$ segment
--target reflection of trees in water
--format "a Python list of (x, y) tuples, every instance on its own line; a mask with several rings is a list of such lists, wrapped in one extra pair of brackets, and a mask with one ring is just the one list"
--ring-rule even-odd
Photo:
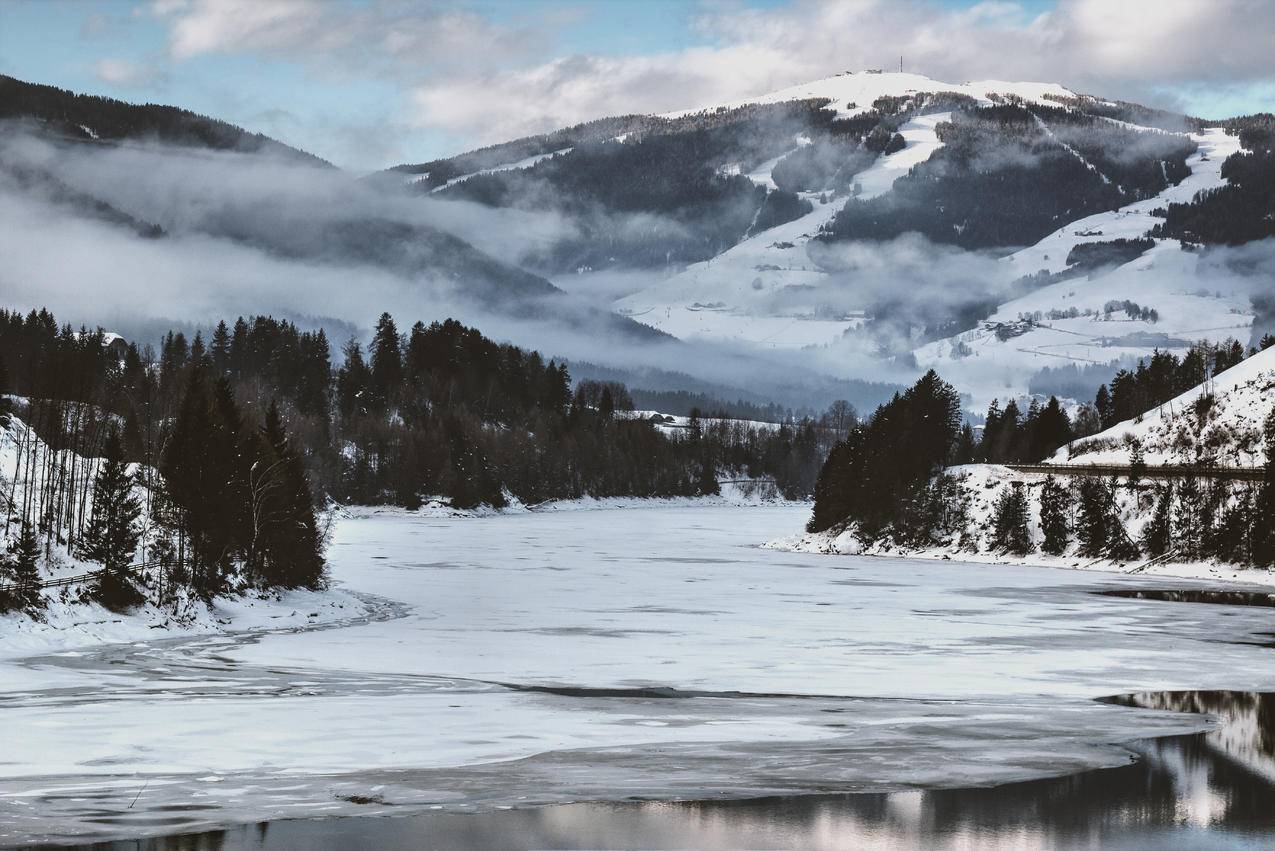
[(1218, 716), (1222, 722), (1222, 728), (1207, 735), (1209, 739), (1224, 747), (1227, 752), (1248, 758), (1261, 757), (1265, 769), (1275, 778), (1275, 693), (1235, 691), (1187, 691), (1183, 692), (1145, 692), (1113, 698), (1112, 702), (1130, 706)]
[(1232, 591), (1221, 591), (1197, 589), (1110, 589), (1096, 592), (1101, 596), (1157, 601), (1269, 607), (1275, 607), (1275, 594), (1264, 592)]

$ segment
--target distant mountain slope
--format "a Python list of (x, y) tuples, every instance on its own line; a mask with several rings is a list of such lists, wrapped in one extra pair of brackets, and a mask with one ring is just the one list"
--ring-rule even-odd
[[(411, 284), (423, 299), (444, 297), (483, 311), (642, 341), (667, 338), (662, 332), (593, 306), (575, 304), (547, 279), (487, 254), (460, 237), (417, 216), (408, 216), (364, 185), (320, 159), (261, 135), (172, 106), (131, 104), (0, 76), (0, 186), (16, 204), (29, 204), (30, 216), (65, 215), (104, 223), (143, 237), (173, 236), (170, 251), (180, 256), (186, 237), (211, 237), (262, 250), (274, 258), (387, 271)], [(368, 307), (373, 316), (382, 306)]]
[[(1187, 162), (1189, 176), (1155, 196), (1113, 210), (1081, 218), (1000, 261), (1031, 289), (1007, 300), (969, 330), (923, 345), (915, 351), (918, 364), (933, 368), (970, 393), (972, 410), (983, 410), (992, 399), (1025, 395), (1034, 375), (1047, 367), (1109, 365), (1149, 355), (1156, 349), (1181, 353), (1199, 339), (1248, 338), (1255, 311), (1249, 275), (1225, 262), (1215, 262), (1209, 253), (1183, 249), (1176, 240), (1146, 239), (1163, 220), (1156, 212), (1227, 185), (1221, 166), (1240, 148), (1237, 138), (1215, 127), (1192, 135), (1200, 149)], [(1134, 248), (1133, 254), (1093, 268), (1079, 263), (1084, 250), (1116, 245), (1121, 239)]]
[(258, 133), (254, 133), (223, 121), (194, 113), (177, 107), (153, 104), (134, 104), (99, 96), (80, 94), (50, 86), (30, 83), (0, 74), (0, 119), (32, 119), (42, 124), (45, 128), (70, 139), (85, 141), (153, 140), (171, 144), (255, 153), (273, 153), (320, 165), (328, 165), (324, 160)]

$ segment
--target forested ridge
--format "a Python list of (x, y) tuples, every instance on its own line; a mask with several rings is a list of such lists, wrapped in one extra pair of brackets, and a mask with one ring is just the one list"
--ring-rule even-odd
[(325, 161), (258, 133), (253, 133), (226, 122), (176, 107), (154, 104), (133, 104), (107, 97), (79, 94), (51, 86), (31, 83), (0, 74), (0, 119), (37, 119), (67, 138), (84, 141), (157, 140), (172, 144), (259, 153), (274, 153), (320, 165), (328, 165)]

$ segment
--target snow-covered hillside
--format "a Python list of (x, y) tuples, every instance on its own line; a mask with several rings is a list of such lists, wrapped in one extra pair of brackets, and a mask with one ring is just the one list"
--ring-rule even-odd
[(1262, 426), (1275, 408), (1275, 348), (1268, 348), (1170, 401), (1138, 418), (1120, 423), (1094, 436), (1076, 442), (1059, 450), (1049, 463), (1064, 465), (1128, 464), (1133, 444), (1141, 445), (1147, 464), (1190, 464), (1209, 461), (1221, 466), (1258, 467), (1266, 462)]
[[(1160, 241), (1147, 253), (1129, 262), (1052, 284), (1005, 302), (976, 329), (920, 346), (913, 353), (920, 368), (933, 367), (967, 394), (971, 410), (984, 410), (992, 399), (1027, 395), (1033, 376), (1046, 367), (1117, 364), (1151, 354), (1156, 348), (1181, 353), (1199, 339), (1247, 338), (1253, 319), (1249, 284), (1212, 265), (1201, 266), (1199, 254), (1181, 251), (1176, 241)], [(615, 302), (617, 311), (679, 337), (704, 339), (771, 349), (829, 346), (831, 354), (863, 350), (855, 332), (865, 324), (864, 313), (854, 309), (853, 281), (834, 277), (808, 254), (809, 241), (830, 222), (847, 199), (818, 193), (804, 193), (815, 209), (802, 218), (755, 234), (709, 261), (697, 264)], [(1199, 150), (1187, 160), (1190, 175), (1156, 195), (1111, 211), (1083, 217), (1003, 259), (1005, 281), (1035, 274), (1065, 272), (1071, 250), (1082, 243), (1142, 238), (1161, 220), (1153, 212), (1224, 184), (1220, 165), (1239, 148), (1238, 138), (1216, 127), (1191, 134)], [(1052, 108), (1077, 95), (1056, 84), (998, 82), (946, 83), (918, 75), (864, 72), (836, 76), (724, 106), (728, 107), (825, 97), (841, 119), (864, 113), (877, 98), (949, 91), (989, 104), (1007, 95)], [(934, 129), (951, 113), (934, 113), (913, 118), (900, 128), (907, 147), (883, 157), (853, 178), (858, 198), (872, 198), (890, 192), (896, 179), (943, 147)], [(773, 189), (774, 160), (748, 176), (760, 185)], [(1145, 310), (1140, 318), (1110, 308), (1110, 303), (1128, 301)], [(1148, 135), (1166, 131), (1099, 118)], [(1063, 142), (1072, 153), (1093, 168), (1080, 152)]]
[[(807, 244), (845, 203), (845, 197), (830, 197), (821, 193), (803, 193), (815, 208), (806, 216), (756, 234), (711, 260), (693, 265), (682, 272), (615, 302), (617, 311), (678, 337), (741, 342), (768, 348), (798, 348), (831, 342), (862, 323), (863, 315), (828, 316), (817, 310), (818, 293), (813, 294), (804, 310), (777, 310), (772, 306), (789, 294), (818, 289), (829, 284), (829, 275), (808, 256)], [(936, 113), (913, 118), (900, 128), (906, 147), (882, 157), (852, 179), (856, 197), (866, 199), (889, 192), (895, 180), (942, 146), (934, 129), (949, 118), (951, 113)], [(749, 174), (755, 182), (773, 185), (769, 171)]]
[[(1024, 395), (1031, 377), (1046, 366), (1109, 364), (1148, 355), (1157, 349), (1183, 353), (1195, 340), (1237, 338), (1246, 342), (1253, 319), (1248, 283), (1214, 266), (1200, 267), (1200, 254), (1183, 250), (1176, 240), (1160, 240), (1144, 255), (1117, 267), (1052, 284), (1006, 303), (977, 328), (921, 347), (915, 354), (919, 365), (934, 368), (970, 396), (972, 410), (984, 410), (992, 399)], [(1017, 276), (1065, 270), (1068, 253), (1080, 243), (1142, 238), (1159, 220), (1151, 212), (1168, 204), (1189, 200), (1195, 193), (1226, 184), (1220, 174), (1221, 162), (1240, 148), (1237, 138), (1213, 127), (1193, 136), (1200, 150), (1187, 161), (1192, 175), (1155, 197), (1077, 221), (1005, 259)], [(1106, 312), (1105, 307), (1112, 301), (1129, 301), (1155, 312), (1155, 319), (1135, 319), (1120, 311)]]
[[(1077, 220), (1051, 234), (1038, 242), (1009, 256), (1006, 260), (1020, 276), (1040, 271), (1059, 272), (1066, 268), (1066, 259), (1072, 248), (1081, 243), (1140, 237), (1161, 221), (1152, 212), (1171, 203), (1188, 203), (1197, 193), (1224, 185), (1226, 181), (1221, 177), (1221, 167), (1226, 158), (1240, 150), (1239, 139), (1220, 128), (1207, 128), (1191, 136), (1200, 149), (1186, 161), (1192, 173), (1179, 183), (1168, 187), (1156, 197), (1127, 205), (1114, 211), (1100, 213)], [(1138, 128), (1146, 132), (1160, 132), (1149, 128)]]

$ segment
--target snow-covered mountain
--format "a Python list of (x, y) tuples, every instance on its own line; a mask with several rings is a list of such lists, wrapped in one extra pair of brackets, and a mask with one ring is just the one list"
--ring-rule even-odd
[(560, 211), (574, 223), (569, 235), (523, 261), (571, 291), (587, 291), (589, 278), (605, 271), (632, 273), (613, 310), (679, 338), (763, 350), (809, 350), (812, 365), (859, 376), (933, 367), (968, 395), (970, 409), (982, 410), (992, 399), (1055, 391), (1041, 371), (1075, 366), (1108, 373), (1157, 349), (1181, 352), (1197, 340), (1236, 338), (1247, 344), (1256, 313), (1254, 265), (1233, 263), (1197, 244), (1238, 241), (1201, 238), (1166, 220), (1166, 209), (1191, 210), (1196, 199), (1235, 186), (1222, 164), (1246, 151), (1237, 122), (1224, 127), (1139, 105), (1084, 95), (1054, 83), (1001, 81), (945, 82), (914, 74), (868, 72), (842, 74), (743, 100), (655, 116), (608, 119), (446, 161), (402, 168), (438, 177), (429, 194), (499, 206), (545, 206)]

